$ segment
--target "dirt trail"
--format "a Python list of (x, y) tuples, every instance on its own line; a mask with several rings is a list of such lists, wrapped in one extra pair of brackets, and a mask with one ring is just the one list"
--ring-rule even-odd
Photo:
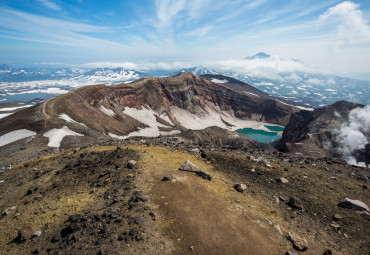
[[(138, 185), (144, 187), (145, 193), (149, 194), (152, 203), (158, 206), (161, 218), (162, 231), (173, 240), (177, 247), (176, 254), (281, 254), (285, 252), (282, 239), (268, 223), (257, 220), (240, 204), (242, 196), (231, 188), (233, 183), (221, 174), (212, 171), (212, 167), (194, 155), (177, 151), (172, 151), (157, 147), (129, 147), (132, 149), (142, 151), (138, 169), (142, 172)], [(191, 161), (213, 176), (213, 182), (203, 179), (193, 173), (178, 171), (179, 166), (186, 160)], [(162, 177), (167, 174), (171, 174), (176, 178), (176, 182), (161, 182)]]

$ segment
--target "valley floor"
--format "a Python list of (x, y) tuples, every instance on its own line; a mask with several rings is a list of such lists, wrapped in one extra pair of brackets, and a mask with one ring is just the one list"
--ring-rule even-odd
[[(71, 151), (66, 151), (17, 164), (11, 169), (0, 173), (0, 209), (2, 213), (0, 220), (0, 254), (218, 254), (283, 254), (287, 251), (294, 251), (293, 245), (286, 237), (288, 232), (295, 233), (308, 240), (308, 249), (298, 254), (322, 254), (328, 248), (335, 254), (367, 254), (370, 250), (370, 238), (369, 217), (360, 212), (338, 207), (337, 202), (346, 197), (360, 200), (368, 204), (370, 200), (367, 188), (366, 172), (331, 159), (310, 159), (268, 151), (254, 151), (246, 152), (226, 150), (202, 151), (201, 153), (161, 146), (149, 145), (100, 146)], [(187, 159), (212, 176), (212, 182), (193, 173), (177, 170)], [(305, 211), (295, 210), (287, 205), (290, 195), (300, 197)], [(41, 236), (30, 237), (23, 233), (24, 242), (18, 236), (18, 230), (27, 225), (33, 230), (23, 229), (31, 234), (41, 229)], [(235, 183), (245, 183), (247, 188), (242, 194), (233, 188)], [(127, 165), (128, 160), (135, 160), (138, 164), (132, 170)], [(173, 175), (174, 181), (161, 181), (165, 175)], [(290, 182), (283, 184), (275, 180), (283, 176)], [(332, 219), (335, 214), (339, 214), (341, 218)], [(263, 156), (265, 162), (256, 159)]]

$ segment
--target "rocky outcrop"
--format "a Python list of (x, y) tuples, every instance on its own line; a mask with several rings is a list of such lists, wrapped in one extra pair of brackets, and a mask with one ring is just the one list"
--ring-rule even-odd
[[(355, 164), (361, 161), (365, 162), (365, 166), (370, 163), (370, 144), (365, 145), (362, 149), (353, 149), (353, 145), (349, 145), (345, 138), (349, 138), (353, 143), (357, 143), (356, 137), (353, 137), (353, 134), (362, 133), (364, 138), (369, 140), (370, 133), (363, 128), (357, 127), (363, 125), (362, 120), (357, 120), (354, 111), (356, 109), (361, 109), (365, 106), (345, 101), (339, 101), (331, 105), (311, 111), (305, 110), (292, 114), (290, 120), (283, 133), (282, 138), (276, 146), (280, 151), (289, 152), (301, 153), (307, 156), (320, 157), (329, 157), (334, 156), (341, 157), (350, 163)], [(351, 136), (347, 131), (352, 131), (352, 128), (354, 132)], [(360, 121), (356, 124), (353, 124), (354, 121)]]

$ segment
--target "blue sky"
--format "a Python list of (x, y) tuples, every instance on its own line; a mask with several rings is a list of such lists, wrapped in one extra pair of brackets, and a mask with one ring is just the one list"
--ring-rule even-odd
[(197, 63), (238, 60), (262, 51), (285, 58), (297, 58), (313, 68), (333, 71), (338, 73), (353, 72), (370, 72), (370, 1), (300, 0), (230, 0), (166, 0), (106, 1), (72, 0), (68, 1), (56, 0), (0, 0), (0, 62), (15, 66), (25, 66), (33, 64), (60, 64), (79, 65), (87, 63), (126, 63), (186, 62)]

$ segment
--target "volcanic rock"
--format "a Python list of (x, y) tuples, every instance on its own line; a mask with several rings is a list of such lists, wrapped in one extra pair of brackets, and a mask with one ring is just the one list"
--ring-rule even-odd
[(162, 179), (162, 181), (173, 181), (176, 179), (170, 174), (166, 174)]
[(287, 235), (287, 239), (292, 242), (294, 248), (299, 251), (304, 251), (308, 249), (308, 241), (304, 238), (303, 238), (298, 235), (294, 233), (290, 233), (290, 231)]
[(285, 184), (289, 182), (285, 177), (281, 177), (275, 180), (277, 181), (277, 182)]
[(200, 170), (202, 170), (197, 167), (197, 166), (188, 160), (187, 160), (180, 166), (179, 170), (193, 172), (195, 173)]
[(212, 176), (208, 173), (202, 170), (197, 170), (196, 173), (198, 175), (205, 179), (209, 180), (210, 181), (212, 180)]
[(134, 169), (135, 168), (137, 164), (135, 160), (130, 160), (129, 162), (128, 160), (127, 167), (127, 168), (132, 169)]
[(42, 233), (42, 231), (40, 230), (38, 230), (32, 234), (32, 237), (40, 237)]
[(349, 199), (350, 198), (346, 198), (342, 200), (338, 203), (339, 208), (340, 207), (356, 210), (363, 211), (369, 211), (369, 207), (364, 203), (362, 201)]
[(24, 226), (23, 228), (18, 231), (18, 237), (19, 241), (21, 241), (22, 242), (27, 240), (31, 238), (32, 234), (33, 234), (32, 227), (28, 226)]
[(247, 186), (244, 184), (235, 184), (234, 186), (235, 190), (239, 191), (237, 192), (242, 192), (247, 189)]
[(288, 203), (292, 208), (300, 210), (302, 210), (303, 212), (304, 208), (300, 200), (301, 199), (296, 198), (298, 197), (293, 196), (291, 197), (290, 198)]

